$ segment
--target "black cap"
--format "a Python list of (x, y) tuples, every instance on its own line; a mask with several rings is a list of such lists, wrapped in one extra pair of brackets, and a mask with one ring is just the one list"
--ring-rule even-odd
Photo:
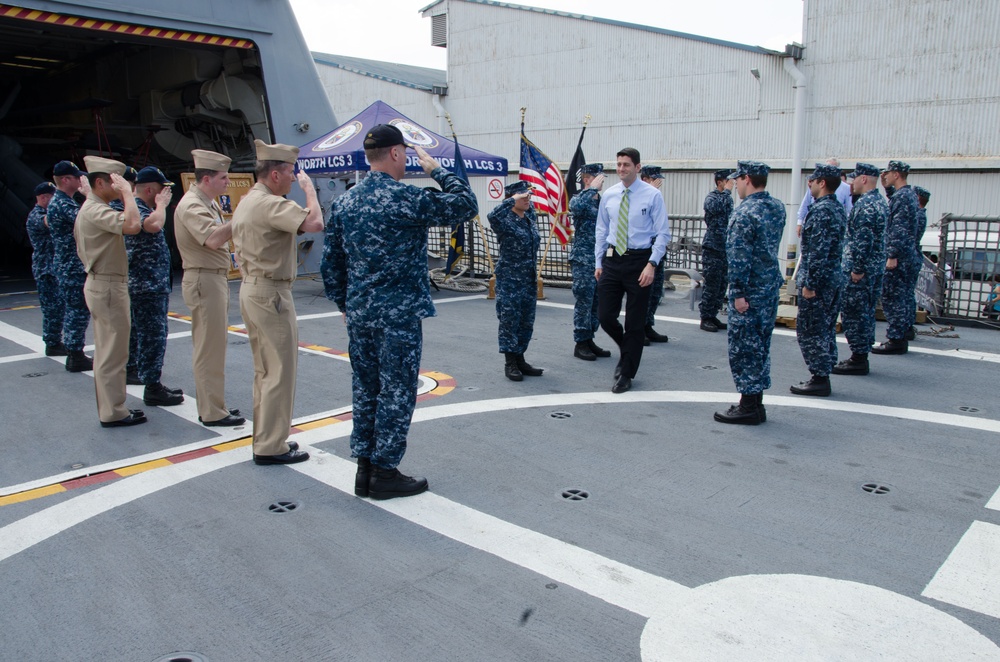
[(363, 144), (365, 149), (371, 149), (401, 145), (405, 145), (403, 135), (399, 129), (392, 125), (384, 124), (380, 124), (375, 126), (367, 133)]
[(34, 195), (37, 196), (45, 194), (53, 194), (56, 190), (54, 184), (50, 182), (43, 182), (34, 187)]
[(64, 161), (57, 162), (53, 168), (53, 176), (65, 176), (69, 175), (79, 177), (87, 174), (79, 169), (75, 164), (70, 161)]
[(147, 166), (140, 170), (135, 177), (136, 184), (153, 183), (157, 183), (166, 186), (172, 186), (173, 182), (169, 181), (159, 169), (153, 166)]

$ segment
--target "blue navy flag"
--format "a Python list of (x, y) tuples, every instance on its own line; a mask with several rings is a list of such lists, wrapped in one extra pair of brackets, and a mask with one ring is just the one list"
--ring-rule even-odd
[[(449, 247), (445, 271), (446, 276), (450, 274), (456, 262), (463, 256), (465, 248), (465, 222), (454, 225), (450, 237)], [(461, 155), (460, 148), (457, 137), (453, 135), (455, 146), (455, 160), (454, 173), (468, 184), (468, 177), (463, 159)]]
[(565, 185), (560, 171), (556, 165), (530, 141), (525, 137), (523, 122), (521, 128), (520, 174), (518, 179), (527, 181), (532, 188), (531, 200), (537, 210), (547, 214), (553, 218), (552, 228), (558, 240), (564, 246), (568, 241), (572, 232), (568, 221)]

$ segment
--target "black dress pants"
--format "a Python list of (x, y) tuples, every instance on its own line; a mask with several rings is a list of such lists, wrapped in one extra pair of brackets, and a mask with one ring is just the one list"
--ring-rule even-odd
[[(639, 286), (639, 276), (650, 259), (651, 251), (647, 250), (629, 250), (622, 256), (615, 251), (613, 255), (603, 257), (602, 272), (598, 285), (598, 316), (602, 328), (619, 346), (621, 353), (622, 376), (634, 378), (639, 366), (643, 349), (644, 330), (651, 288)], [(618, 320), (623, 298), (626, 299), (624, 329)]]

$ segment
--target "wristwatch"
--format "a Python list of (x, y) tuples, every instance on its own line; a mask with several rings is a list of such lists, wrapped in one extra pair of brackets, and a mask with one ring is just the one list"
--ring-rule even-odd
[(654, 268), (655, 269), (658, 267), (657, 263), (652, 261), (648, 261), (648, 264)]

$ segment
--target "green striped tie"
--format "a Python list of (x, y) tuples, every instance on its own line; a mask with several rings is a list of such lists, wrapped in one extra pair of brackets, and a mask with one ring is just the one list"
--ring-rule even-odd
[(623, 255), (628, 248), (628, 227), (629, 205), (629, 190), (625, 188), (619, 210), (616, 232), (616, 249), (619, 255)]

